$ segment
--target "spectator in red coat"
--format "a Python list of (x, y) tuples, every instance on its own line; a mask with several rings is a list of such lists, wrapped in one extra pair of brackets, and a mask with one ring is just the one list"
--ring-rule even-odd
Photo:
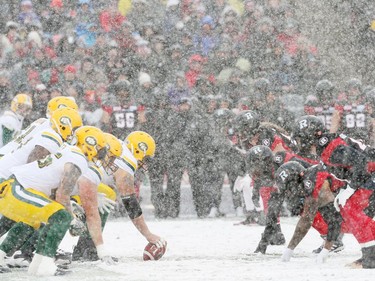
[(107, 9), (100, 13), (99, 18), (101, 28), (106, 32), (117, 32), (121, 27), (122, 23), (126, 20), (124, 16), (122, 16), (118, 10), (116, 5), (115, 4), (113, 0), (112, 3), (109, 4)]
[(207, 60), (200, 55), (196, 54), (194, 55), (192, 55), (189, 60), (189, 70), (185, 73), (185, 77), (187, 81), (189, 88), (193, 88), (195, 86), (197, 79), (201, 73), (203, 69), (203, 65)]

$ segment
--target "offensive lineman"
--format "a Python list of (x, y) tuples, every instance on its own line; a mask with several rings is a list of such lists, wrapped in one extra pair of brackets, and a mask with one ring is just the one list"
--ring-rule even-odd
[[(109, 167), (105, 176), (104, 181), (107, 185), (114, 186), (118, 190), (122, 201), (129, 216), (137, 230), (146, 238), (148, 242), (155, 244), (159, 247), (163, 247), (166, 242), (161, 238), (153, 233), (149, 230), (142, 214), (142, 210), (136, 197), (134, 186), (134, 175), (137, 169), (142, 168), (147, 157), (153, 157), (155, 150), (155, 142), (151, 136), (144, 132), (140, 131), (136, 131), (129, 134), (122, 144), (113, 138), (109, 142), (110, 150), (121, 145), (122, 152), (120, 157), (113, 158), (105, 166)], [(87, 236), (81, 236), (73, 252), (73, 260), (97, 260), (97, 254), (92, 240)]]

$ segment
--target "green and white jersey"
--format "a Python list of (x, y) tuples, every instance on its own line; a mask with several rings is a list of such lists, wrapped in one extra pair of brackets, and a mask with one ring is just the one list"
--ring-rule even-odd
[(2, 156), (12, 151), (18, 147), (21, 141), (25, 142), (36, 134), (46, 129), (50, 128), (50, 123), (48, 119), (44, 118), (40, 118), (32, 123), (18, 134), (12, 140), (2, 147), (0, 149), (0, 156)]
[(0, 148), (7, 144), (10, 141), (21, 131), (23, 123), (24, 118), (21, 116), (9, 110), (10, 111), (4, 111), (3, 115), (1, 116), (0, 117)]
[(0, 177), (7, 178), (11, 175), (10, 169), (17, 166), (26, 164), (28, 162), (28, 158), (30, 154), (37, 145), (43, 147), (51, 153), (57, 153), (60, 149), (63, 143), (61, 136), (49, 127), (49, 128), (36, 132), (31, 136), (25, 130), (23, 137), (20, 135), (13, 143), (18, 145), (10, 152), (4, 155), (0, 160)]
[(122, 145), (123, 151), (121, 156), (117, 158), (116, 159), (114, 162), (119, 168), (124, 170), (130, 174), (134, 176), (136, 170), (138, 169), (137, 160), (130, 151), (125, 144), (126, 143), (122, 143)]
[(12, 168), (10, 172), (14, 175), (17, 180), (25, 189), (30, 188), (42, 192), (48, 196), (50, 196), (52, 191), (53, 190), (59, 187), (64, 171), (65, 164), (70, 163), (76, 166), (81, 171), (81, 175), (86, 174), (89, 168), (87, 159), (79, 148), (75, 146), (71, 146), (65, 143), (57, 153), (48, 155), (48, 156), (41, 160), (34, 161), (34, 162)]

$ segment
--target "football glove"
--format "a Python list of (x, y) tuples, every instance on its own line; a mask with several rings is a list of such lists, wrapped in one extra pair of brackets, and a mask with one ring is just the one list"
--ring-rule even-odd
[(344, 207), (348, 199), (354, 194), (355, 190), (348, 185), (345, 189), (341, 189), (337, 196), (335, 197), (334, 202), (334, 206), (337, 211), (340, 212), (340, 206), (343, 207)]
[(101, 214), (110, 213), (115, 207), (117, 203), (114, 201), (106, 197), (106, 194), (103, 193), (99, 193), (97, 194), (98, 198), (98, 207), (99, 211)]

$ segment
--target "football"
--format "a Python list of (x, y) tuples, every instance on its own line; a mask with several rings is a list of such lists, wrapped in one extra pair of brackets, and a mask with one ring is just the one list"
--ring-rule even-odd
[(165, 242), (164, 246), (160, 248), (158, 248), (155, 244), (149, 243), (146, 246), (143, 253), (143, 260), (145, 261), (154, 260), (158, 260), (165, 254), (166, 250), (167, 243)]

